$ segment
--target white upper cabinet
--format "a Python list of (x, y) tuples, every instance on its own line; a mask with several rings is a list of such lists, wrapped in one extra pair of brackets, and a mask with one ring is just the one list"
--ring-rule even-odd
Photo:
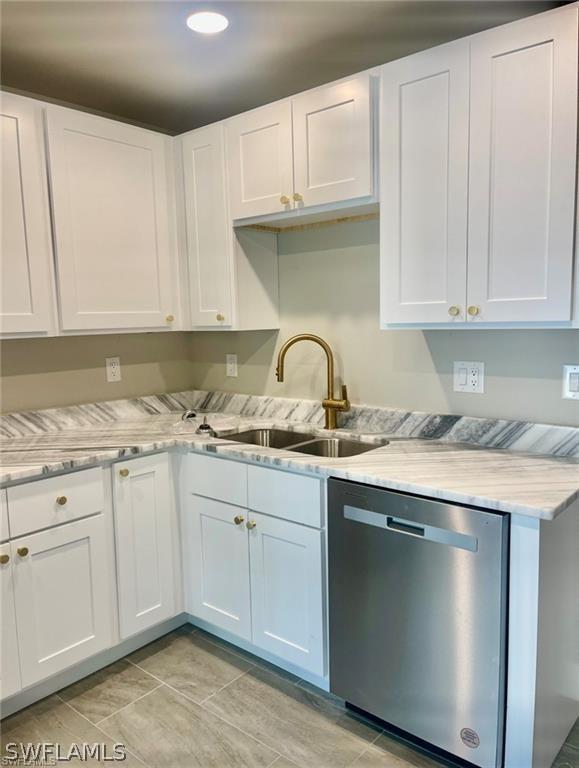
[(160, 134), (69, 109), (47, 107), (50, 169), (62, 330), (146, 328), (151, 329), (171, 328), (177, 310), (174, 293), (174, 272), (172, 248), (174, 223), (170, 214), (170, 195), (167, 159), (171, 140)]
[(292, 99), (295, 201), (306, 206), (331, 203), (354, 198), (373, 195), (373, 168), (370, 75), (362, 74), (345, 81), (307, 92)]
[(54, 298), (51, 236), (41, 106), (37, 101), (2, 93), (0, 103), (0, 145), (2, 169), (1, 178), (1, 281), (0, 332), (4, 334), (27, 333), (37, 335), (47, 334), (54, 330), (53, 307)]
[(469, 59), (468, 42), (458, 41), (383, 66), (380, 132), (381, 166), (381, 303), (383, 323), (444, 323), (451, 319), (464, 320), (466, 288), (467, 192), (468, 179)]
[(279, 213), (314, 205), (329, 205), (357, 198), (371, 198), (374, 192), (373, 176), (371, 77), (367, 73), (306, 92), (295, 97), (254, 110), (227, 121), (227, 141), (231, 215), (234, 220)]
[(290, 210), (293, 204), (292, 126), (291, 119), (291, 104), (289, 100), (272, 104), (241, 115), (227, 121), (227, 145), (230, 182), (230, 197), (231, 215), (233, 219), (244, 218)]
[(576, 7), (517, 22), (482, 34), (473, 39), (471, 51), (471, 100), (468, 300), (474, 321), (570, 321), (571, 301), (577, 135), (578, 11)]
[(228, 214), (225, 168), (224, 141), (224, 126), (220, 124), (197, 130), (182, 136), (182, 152), (185, 192), (185, 209), (191, 314), (192, 326), (232, 326), (231, 269), (232, 239), (232, 229)]

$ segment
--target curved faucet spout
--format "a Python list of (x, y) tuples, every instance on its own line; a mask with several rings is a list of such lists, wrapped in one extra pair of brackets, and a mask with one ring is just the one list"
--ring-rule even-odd
[(319, 345), (324, 351), (326, 355), (327, 367), (327, 397), (322, 402), (325, 412), (325, 429), (335, 429), (337, 425), (336, 411), (346, 411), (350, 409), (350, 404), (347, 398), (347, 389), (345, 385), (342, 386), (342, 398), (338, 401), (334, 396), (334, 357), (331, 348), (327, 342), (319, 336), (312, 334), (298, 334), (285, 342), (279, 351), (276, 370), (276, 377), (279, 382), (283, 382), (284, 378), (284, 364), (287, 351), (296, 343), (302, 341), (311, 341)]

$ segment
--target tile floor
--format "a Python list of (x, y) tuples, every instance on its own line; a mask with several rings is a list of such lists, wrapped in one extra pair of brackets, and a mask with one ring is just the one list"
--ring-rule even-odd
[[(59, 743), (66, 751), (72, 743), (124, 743), (129, 753), (123, 764), (132, 768), (269, 768), (441, 768), (441, 764), (389, 738), (378, 726), (348, 712), (339, 699), (312, 688), (309, 684), (188, 625), (2, 722), (2, 755), (8, 742)], [(552, 768), (579, 768), (579, 722)], [(113, 765), (93, 759), (92, 765)]]

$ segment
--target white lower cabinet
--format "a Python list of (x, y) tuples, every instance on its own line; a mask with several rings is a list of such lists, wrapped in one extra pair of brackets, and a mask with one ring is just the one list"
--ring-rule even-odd
[(175, 615), (177, 607), (173, 545), (173, 532), (175, 525), (173, 497), (171, 486), (168, 454), (141, 457), (114, 465), (114, 504), (120, 634), (123, 639)]
[(249, 532), (251, 573), (252, 640), (254, 644), (314, 674), (324, 675), (324, 642), (322, 556), (323, 532), (302, 525), (256, 513), (250, 513), (251, 519), (256, 525)]
[(10, 544), (0, 545), (0, 644), (0, 698), (5, 698), (13, 695), (20, 690), (21, 684), (15, 610), (13, 580), (13, 568), (10, 553)]
[(247, 514), (244, 509), (223, 502), (191, 494), (187, 497), (183, 516), (184, 524), (185, 566), (188, 610), (193, 614), (243, 639), (251, 641), (250, 579), (249, 551), (246, 526)]
[(111, 596), (105, 517), (101, 514), (19, 538), (11, 541), (11, 559), (13, 563), (15, 603), (22, 685), (28, 686), (69, 667), (110, 646), (112, 639), (111, 631), (114, 608)]

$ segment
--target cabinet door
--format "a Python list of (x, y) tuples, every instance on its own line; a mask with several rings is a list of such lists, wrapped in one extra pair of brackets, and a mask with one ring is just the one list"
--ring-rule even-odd
[(252, 634), (254, 644), (293, 664), (320, 676), (324, 674), (324, 622), (322, 548), (322, 532), (294, 523), (250, 512), (251, 520), (257, 524), (249, 533), (251, 572)]
[(251, 640), (249, 556), (246, 524), (247, 516), (245, 510), (217, 501), (189, 494), (184, 510), (185, 566), (188, 609), (192, 614), (247, 640)]
[(163, 454), (138, 458), (113, 465), (117, 564), (117, 582), (119, 609), (120, 637), (125, 638), (173, 616), (176, 611), (175, 576), (172, 534), (174, 523), (173, 497), (170, 479), (168, 454)]
[(2, 163), (1, 186), (1, 287), (0, 332), (12, 334), (22, 332), (40, 334), (53, 330), (53, 287), (52, 250), (41, 107), (28, 99), (3, 93), (1, 97), (0, 132), (0, 148)]
[(288, 210), (293, 207), (293, 182), (291, 104), (288, 100), (263, 107), (232, 119), (226, 123), (231, 214), (233, 219), (258, 216)]
[(20, 667), (16, 626), (12, 561), (10, 557), (10, 544), (0, 545), (0, 557), (2, 561), (8, 558), (6, 562), (0, 562), (0, 595), (1, 625), (0, 639), (1, 645), (0, 666), (0, 699), (6, 698), (18, 692), (21, 688)]
[(224, 143), (224, 128), (222, 124), (200, 129), (182, 137), (187, 235), (187, 246), (192, 326), (230, 326), (232, 322), (231, 274), (232, 266), (232, 226), (229, 218), (226, 194)]
[(325, 204), (373, 194), (372, 119), (371, 108), (370, 75), (364, 74), (343, 82), (326, 86), (296, 97), (292, 101), (295, 191), (302, 196), (304, 205)]
[(105, 518), (102, 514), (11, 541), (11, 558), (13, 562), (18, 640), (23, 687), (31, 685), (81, 661), (110, 646), (112, 641), (111, 630), (114, 607), (110, 587), (106, 546)]
[(73, 110), (49, 107), (47, 111), (51, 180), (62, 328), (66, 330), (169, 327), (175, 310), (172, 301), (172, 266), (169, 225), (167, 164), (166, 157), (168, 138), (159, 134)]
[(469, 51), (467, 42), (458, 41), (383, 66), (380, 136), (381, 200), (381, 322), (386, 323), (434, 323), (463, 321), (466, 290), (467, 190), (468, 179)]
[(467, 319), (476, 321), (569, 321), (571, 314), (571, 297), (577, 137), (577, 70), (578, 48), (577, 7), (535, 17), (486, 32), (473, 39), (471, 53), (471, 101), (468, 300), (474, 314)]

